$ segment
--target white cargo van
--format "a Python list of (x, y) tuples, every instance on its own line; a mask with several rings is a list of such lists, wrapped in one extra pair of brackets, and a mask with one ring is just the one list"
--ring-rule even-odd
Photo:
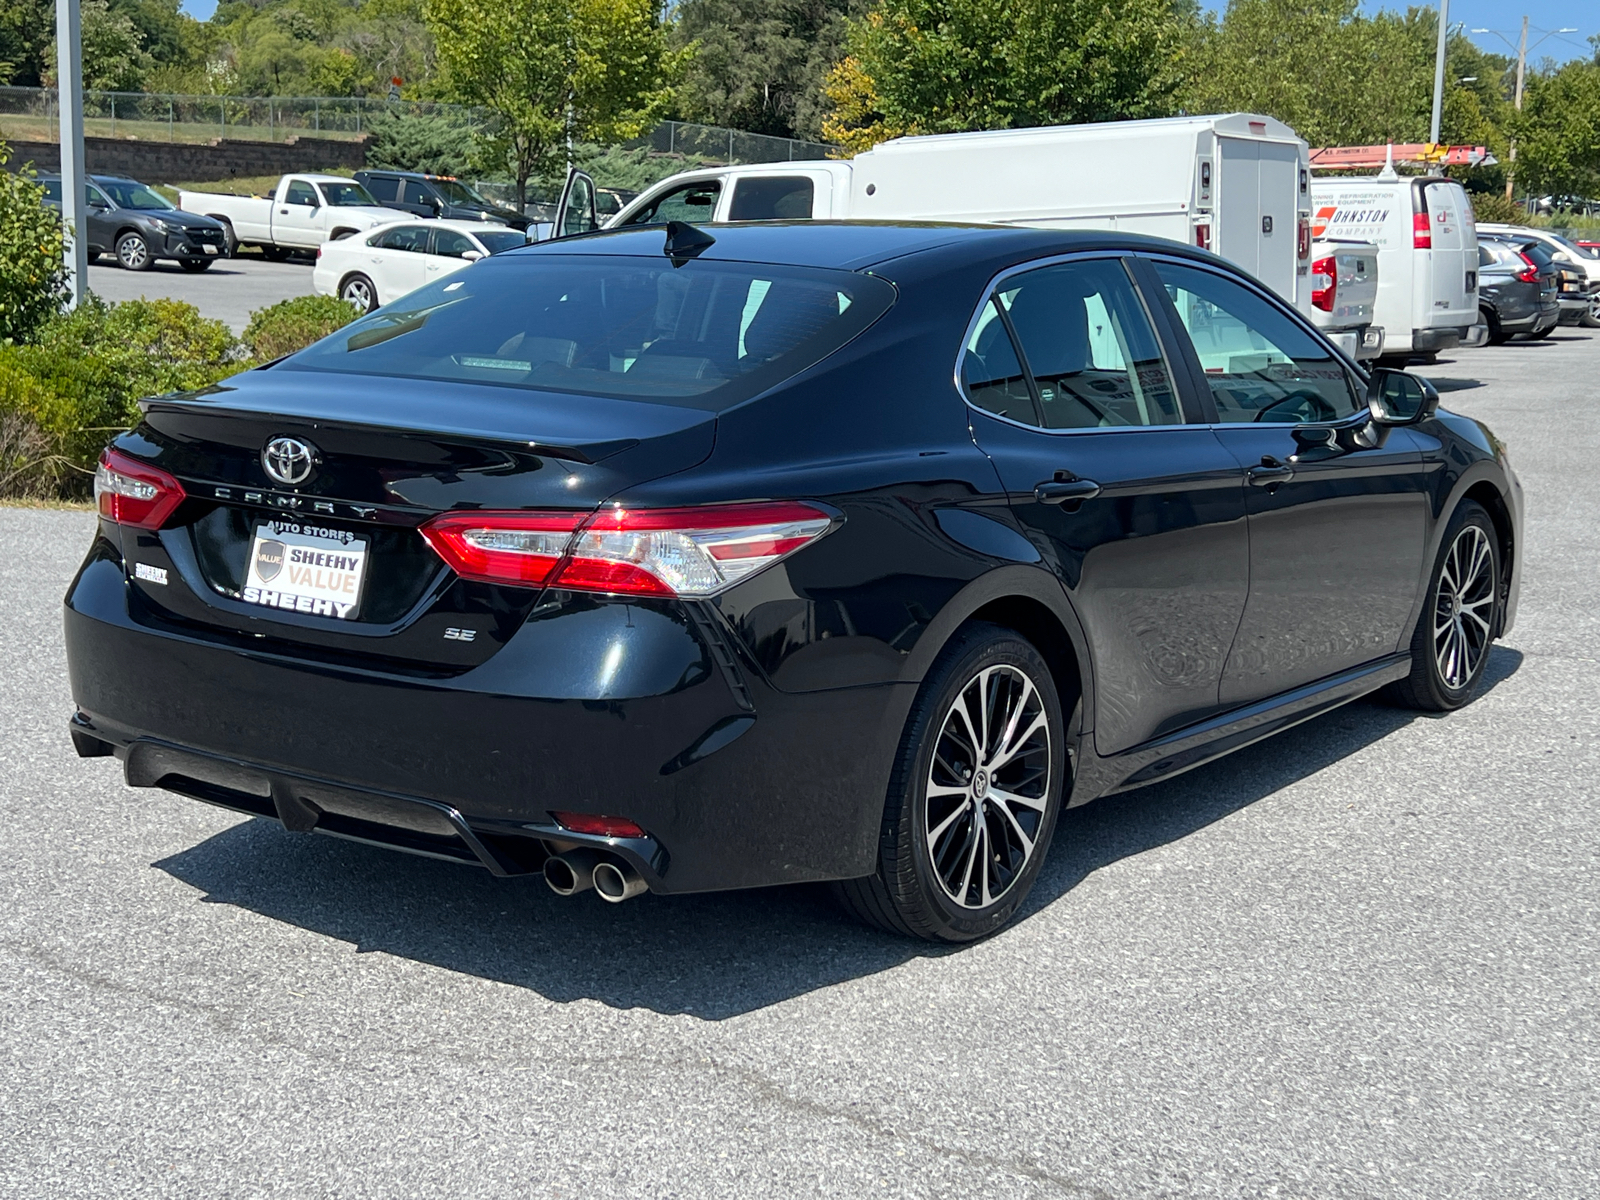
[(1471, 206), (1460, 184), (1440, 176), (1402, 177), (1387, 169), (1377, 176), (1318, 179), (1311, 184), (1315, 210), (1312, 235), (1319, 238), (1368, 240), (1378, 247), (1378, 293), (1373, 322), (1384, 329), (1384, 355), (1428, 354), (1457, 347), (1478, 321), (1477, 286), (1477, 241)]
[(1378, 247), (1371, 242), (1317, 239), (1313, 243), (1310, 283), (1311, 319), (1331, 340), (1353, 358), (1364, 361), (1382, 356), (1384, 343), (1383, 328), (1373, 322), (1378, 288)]
[(605, 224), (609, 227), (674, 220), (718, 222), (817, 218), (941, 220), (1064, 229), (1109, 229), (1164, 237), (1205, 247), (1248, 270), (1280, 295), (1309, 313), (1310, 181), (1308, 148), (1290, 127), (1267, 116), (1237, 114), (900, 138), (846, 161), (765, 164), (706, 169), (679, 174), (651, 187)]

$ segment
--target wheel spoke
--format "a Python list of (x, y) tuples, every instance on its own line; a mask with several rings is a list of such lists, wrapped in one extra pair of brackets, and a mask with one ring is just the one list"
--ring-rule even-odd
[(931, 855), (938, 840), (956, 821), (970, 812), (970, 806), (964, 803), (956, 808), (942, 821), (928, 833), (928, 843)]
[(991, 771), (997, 770), (1013, 761), (1036, 731), (1048, 729), (1048, 719), (1042, 709), (1024, 731), (1013, 741), (1002, 743), (1003, 748), (998, 752), (990, 764)]
[(1000, 803), (993, 806), (1002, 813), (1021, 844), (1024, 852), (1024, 863), (1031, 856), (1033, 849), (1033, 840), (1023, 829), (1006, 803)]
[(1046, 802), (1044, 797), (1035, 798), (1022, 795), (1017, 792), (991, 787), (989, 792), (990, 798), (996, 798), (1003, 806), (1014, 803), (1036, 811), (1043, 812)]

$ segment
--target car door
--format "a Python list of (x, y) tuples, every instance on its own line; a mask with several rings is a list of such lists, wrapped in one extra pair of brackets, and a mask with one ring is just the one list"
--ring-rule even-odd
[(437, 217), (439, 212), (439, 204), (431, 188), (421, 181), (407, 179), (401, 182), (400, 199), (398, 207), (420, 217)]
[(424, 256), (424, 279), (428, 284), (464, 268), (483, 255), (483, 250), (466, 235), (458, 231), (444, 228), (434, 228), (429, 254)]
[(1096, 679), (1095, 744), (1099, 754), (1117, 753), (1216, 713), (1219, 685), (1247, 594), (1248, 562), (1243, 473), (1236, 460), (1181, 402), (1177, 378), (1122, 256), (1078, 257), (1009, 273), (1000, 279), (970, 328), (960, 367), (976, 442), (993, 459), (1018, 521), (1066, 589), (1088, 639)]
[(291, 180), (275, 206), (272, 230), (273, 240), (281, 246), (314, 247), (326, 239), (318, 217), (321, 208), (321, 197), (309, 180)]
[(1368, 422), (1363, 383), (1327, 342), (1269, 292), (1236, 274), (1201, 264), (1156, 258), (1152, 264), (1177, 323), (1188, 333), (1184, 355), (1209, 385), (1206, 402), (1216, 437), (1246, 472), (1250, 554), (1250, 594), (1221, 686), (1221, 701), (1229, 706), (1262, 699), (1367, 663), (1399, 649), (1419, 586), (1428, 509), (1420, 449), (1409, 429), (1381, 430)]
[(430, 229), (425, 225), (408, 223), (391, 227), (369, 240), (370, 253), (366, 256), (372, 268), (370, 274), (378, 293), (380, 303), (385, 304), (422, 286), (425, 281)]
[(88, 250), (97, 253), (113, 251), (117, 228), (116, 215), (117, 207), (108, 194), (92, 183), (86, 183), (86, 227)]

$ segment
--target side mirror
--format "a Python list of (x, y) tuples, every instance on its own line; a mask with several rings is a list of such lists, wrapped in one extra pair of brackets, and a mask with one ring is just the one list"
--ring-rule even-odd
[(1390, 426), (1414, 425), (1431, 417), (1438, 407), (1439, 397), (1433, 385), (1427, 380), (1403, 371), (1377, 367), (1371, 371), (1366, 401), (1375, 424)]
[(475, 262), (485, 257), (482, 252), (474, 249), (470, 249), (463, 252), (460, 257), (470, 262)]

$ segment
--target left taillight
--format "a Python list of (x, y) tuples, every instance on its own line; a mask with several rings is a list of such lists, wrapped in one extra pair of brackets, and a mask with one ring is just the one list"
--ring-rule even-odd
[(827, 533), (836, 524), (832, 514), (806, 503), (785, 501), (711, 506), (685, 509), (634, 510), (614, 507), (589, 515), (566, 512), (488, 512), (444, 513), (420, 529), (430, 546), (464, 579), (524, 586), (548, 585), (576, 591), (689, 598), (711, 596), (774, 564)]
[(1335, 303), (1337, 288), (1337, 264), (1335, 256), (1328, 256), (1313, 263), (1311, 280), (1312, 288), (1311, 302), (1314, 307), (1324, 312), (1332, 313)]
[(98, 509), (101, 515), (122, 525), (149, 530), (159, 529), (187, 495), (178, 480), (166, 472), (113, 449), (107, 449), (102, 454), (95, 474), (94, 491)]

